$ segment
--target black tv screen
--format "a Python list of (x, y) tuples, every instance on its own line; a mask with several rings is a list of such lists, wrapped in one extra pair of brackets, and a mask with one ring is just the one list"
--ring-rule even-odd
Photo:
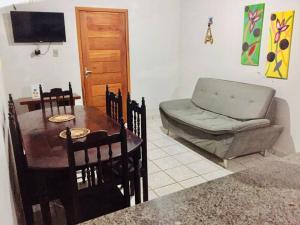
[(63, 13), (43, 12), (11, 11), (11, 16), (12, 26), (13, 30), (14, 42), (18, 43), (39, 42), (65, 42), (66, 40), (65, 30), (64, 15)]

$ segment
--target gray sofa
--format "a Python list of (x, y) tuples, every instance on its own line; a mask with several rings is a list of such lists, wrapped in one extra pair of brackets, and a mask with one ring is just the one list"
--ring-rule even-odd
[(271, 148), (281, 133), (283, 128), (282, 126), (273, 124), (268, 117), (268, 113), (275, 94), (275, 90), (268, 87), (210, 78), (200, 78), (197, 83), (191, 99), (184, 99), (162, 102), (160, 105), (160, 111), (163, 127), (170, 131), (203, 149), (215, 155), (224, 160), (224, 166), (227, 167), (227, 160), (235, 157), (258, 152), (264, 152)]

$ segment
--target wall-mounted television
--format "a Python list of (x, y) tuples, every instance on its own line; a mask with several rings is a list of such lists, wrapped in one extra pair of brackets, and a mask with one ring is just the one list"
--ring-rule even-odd
[(63, 13), (45, 12), (39, 12), (17, 11), (10, 11), (13, 31), (14, 41), (16, 43), (23, 43), (46, 42), (65, 42), (66, 40), (65, 28), (64, 15)]

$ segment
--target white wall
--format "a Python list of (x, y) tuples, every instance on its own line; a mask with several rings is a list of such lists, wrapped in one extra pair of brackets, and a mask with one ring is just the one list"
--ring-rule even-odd
[[(68, 81), (71, 81), (76, 93), (81, 94), (81, 89), (76, 27), (75, 14), (75, 6), (87, 6), (107, 8), (125, 8), (129, 10), (130, 55), (131, 67), (131, 81), (132, 93), (134, 98), (146, 97), (146, 101), (149, 111), (153, 110), (157, 110), (159, 102), (163, 99), (173, 98), (178, 81), (179, 60), (180, 0), (93, 0), (48, 0), (20, 5), (16, 5), (18, 10), (56, 11), (65, 13), (67, 42), (63, 44), (57, 44), (52, 46), (48, 55), (34, 58), (30, 57), (31, 52), (35, 49), (35, 45), (23, 44), (13, 44), (11, 34), (11, 27), (8, 13), (13, 7), (3, 8), (0, 23), (5, 23), (6, 30), (0, 30), (0, 53), (3, 57), (3, 68), (5, 75), (5, 80), (8, 92), (11, 92), (15, 97), (30, 96), (31, 84), (45, 83), (47, 87), (66, 87)], [(52, 57), (52, 49), (59, 49), (59, 58)], [(48, 46), (42, 45), (40, 50), (44, 51)]]
[(3, 81), (3, 76), (1, 68), (1, 57), (0, 60), (0, 178), (1, 182), (0, 189), (0, 225), (11, 225), (16, 224), (16, 219), (12, 197), (10, 185), (9, 173), (8, 160), (8, 140), (7, 117), (6, 96), (5, 89)]
[[(278, 119), (286, 126), (285, 132), (276, 146), (278, 151), (292, 152), (294, 147), (289, 132), (289, 123), (291, 123), (291, 133), (296, 147), (300, 152), (300, 103), (299, 105), (300, 83), (300, 22), (299, 17), (300, 9), (300, 5), (299, 1), (289, 0), (267, 0), (266, 3), (260, 62), (260, 67), (240, 65), (243, 28), (243, 17), (245, 5), (258, 3), (257, 1), (249, 0), (226, 0), (222, 1), (216, 0), (205, 1), (193, 0), (182, 1), (181, 32), (182, 36), (181, 47), (181, 75), (179, 91), (181, 97), (191, 96), (196, 80), (200, 77), (211, 77), (252, 83), (274, 87), (277, 91), (277, 96), (286, 100), (287, 104), (283, 102)], [(280, 80), (265, 78), (264, 74), (266, 61), (269, 19), (272, 12), (291, 10), (296, 10), (295, 17), (293, 39), (292, 43), (289, 76), (288, 80)], [(208, 17), (214, 17), (214, 23), (212, 29), (215, 43), (212, 45), (208, 44), (204, 45), (204, 40), (207, 28)]]

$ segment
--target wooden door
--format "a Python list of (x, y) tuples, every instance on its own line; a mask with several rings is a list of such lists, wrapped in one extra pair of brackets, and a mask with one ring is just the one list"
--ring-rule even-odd
[(105, 98), (106, 84), (109, 85), (110, 91), (117, 93), (119, 88), (121, 89), (123, 100), (123, 115), (126, 115), (126, 97), (129, 90), (129, 57), (128, 34), (128, 14), (127, 10), (107, 9), (85, 8), (76, 8), (78, 36), (79, 50), (81, 65), (81, 78), (84, 100), (84, 104), (88, 106), (94, 106), (104, 111), (105, 111)]

